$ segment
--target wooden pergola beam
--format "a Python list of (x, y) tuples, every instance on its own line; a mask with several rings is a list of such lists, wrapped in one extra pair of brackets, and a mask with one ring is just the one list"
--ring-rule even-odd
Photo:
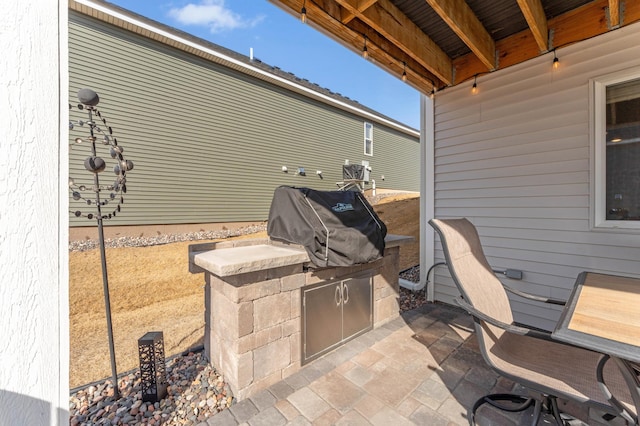
[[(361, 13), (362, 13), (367, 9), (377, 2), (379, 0), (360, 0), (356, 2), (356, 9)], [(351, 12), (347, 11), (343, 17), (342, 20), (343, 23), (346, 24), (348, 23), (356, 17), (356, 14)]]
[[(345, 45), (357, 51), (362, 49), (364, 36), (366, 35), (371, 61), (392, 74), (400, 77), (405, 62), (409, 84), (426, 94), (430, 92), (433, 85), (439, 88), (449, 85), (454, 85), (487, 71), (488, 65), (492, 71), (498, 63), (501, 69), (535, 58), (552, 47), (561, 47), (605, 33), (618, 26), (627, 25), (640, 21), (640, 1), (626, 1), (622, 18), (620, 0), (595, 0), (580, 7), (546, 21), (547, 31), (544, 30), (545, 21), (533, 14), (540, 15), (539, 0), (519, 0), (522, 8), (530, 10), (532, 15), (528, 29), (500, 40), (484, 48), (486, 54), (478, 55), (474, 49), (469, 54), (450, 60), (442, 50), (388, 0), (306, 0), (306, 8), (311, 24)], [(442, 12), (449, 20), (459, 22), (456, 26), (469, 34), (466, 38), (476, 42), (470, 42), (478, 51), (482, 39), (488, 37), (485, 29), (477, 22), (464, 24), (465, 20), (478, 21), (470, 10), (445, 13), (452, 5), (467, 4), (462, 0), (423, 0), (440, 6)], [(268, 0), (299, 16), (303, 0)], [(354, 16), (346, 24), (342, 23), (351, 12)], [(472, 16), (463, 19), (459, 14)], [(545, 32), (547, 39), (544, 43)], [(492, 58), (491, 51), (496, 58)]]
[(526, 20), (536, 42), (540, 51), (544, 52), (549, 49), (548, 36), (548, 28), (546, 16), (542, 5), (541, 0), (517, 0), (519, 6)]
[[(387, 41), (380, 35), (359, 19), (354, 19), (347, 25), (342, 24), (340, 17), (345, 10), (333, 0), (311, 1), (307, 0), (305, 5), (307, 13), (307, 21), (310, 25), (356, 51), (361, 50), (363, 45), (363, 36), (367, 35), (367, 43), (370, 60), (380, 67), (390, 73), (400, 77), (403, 70), (402, 62), (406, 63), (407, 83), (424, 93), (430, 93), (434, 85), (441, 88), (442, 84), (439, 78), (409, 56), (398, 47)], [(299, 16), (302, 5), (302, 0), (268, 0), (287, 10), (295, 16)]]
[(334, 0), (339, 4), (366, 24), (402, 50), (407, 55), (427, 69), (446, 85), (452, 84), (453, 79), (452, 62), (445, 52), (390, 1), (386, 0), (380, 0), (362, 12), (357, 9), (358, 0)]
[(490, 71), (496, 68), (496, 59), (495, 42), (474, 13), (464, 0), (425, 0), (471, 50)]
[[(553, 31), (553, 46), (565, 46), (608, 32), (610, 29), (604, 15), (605, 8), (609, 5), (611, 0), (596, 0), (569, 12), (558, 16), (548, 21), (548, 28)], [(541, 55), (530, 31), (526, 30), (501, 40), (496, 44), (499, 55), (499, 63), (501, 69), (529, 60)], [(482, 72), (477, 58), (471, 53), (453, 60), (456, 73), (455, 85)], [(626, 26), (640, 20), (640, 2), (632, 2), (626, 4), (624, 21)]]

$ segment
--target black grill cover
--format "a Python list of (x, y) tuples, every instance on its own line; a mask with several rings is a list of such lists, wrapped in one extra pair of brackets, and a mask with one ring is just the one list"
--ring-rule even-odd
[(305, 247), (312, 264), (317, 267), (347, 266), (370, 262), (382, 257), (385, 245), (384, 241), (387, 231), (386, 227), (360, 192), (350, 191), (321, 191), (305, 188), (282, 186), (275, 190), (269, 214), (267, 232), (272, 239), (301, 245)]

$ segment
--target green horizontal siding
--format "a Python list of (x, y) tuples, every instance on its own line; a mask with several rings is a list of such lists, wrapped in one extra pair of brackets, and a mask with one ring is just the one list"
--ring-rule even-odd
[[(342, 179), (342, 165), (346, 158), (355, 163), (368, 159), (379, 186), (410, 190), (419, 189), (419, 148), (417, 139), (374, 123), (374, 157), (363, 156), (363, 119), (306, 97), (77, 13), (70, 10), (69, 44), (70, 104), (77, 104), (76, 91), (85, 87), (95, 90), (101, 98), (98, 108), (113, 130), (126, 159), (134, 161), (135, 167), (128, 175), (127, 192), (122, 210), (109, 224), (128, 225), (195, 223), (263, 220), (267, 217), (273, 191), (278, 185), (294, 185), (330, 190)], [(70, 152), (70, 175), (79, 183), (90, 184), (91, 177), (82, 164), (89, 153), (87, 145), (72, 145)], [(98, 144), (98, 154), (107, 160), (107, 170), (100, 174), (101, 183), (106, 184), (114, 180), (113, 163), (103, 145)], [(70, 200), (70, 210), (92, 211), (88, 205)], [(86, 136), (87, 128), (76, 128), (70, 132), (72, 138)], [(71, 226), (87, 225), (88, 220), (71, 216)], [(293, 174), (297, 167), (305, 167), (308, 176), (303, 177)], [(72, 119), (86, 118), (74, 108), (70, 113)], [(282, 173), (281, 166), (288, 166), (289, 173)], [(323, 171), (323, 180), (316, 175), (316, 170)], [(111, 204), (103, 208), (103, 212), (111, 212)], [(378, 180), (381, 174), (385, 174), (385, 184)]]

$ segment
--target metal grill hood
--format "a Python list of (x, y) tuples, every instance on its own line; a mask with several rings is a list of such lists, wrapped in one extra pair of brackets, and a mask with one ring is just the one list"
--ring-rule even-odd
[(383, 256), (387, 229), (363, 195), (357, 191), (324, 191), (286, 186), (281, 186), (275, 190), (269, 213), (267, 232), (271, 239), (301, 245), (305, 248), (313, 266), (318, 268), (327, 267), (348, 266), (375, 261)]

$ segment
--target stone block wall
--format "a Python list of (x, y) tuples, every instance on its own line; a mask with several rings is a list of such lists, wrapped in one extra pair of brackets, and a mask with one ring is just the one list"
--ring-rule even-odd
[[(223, 375), (237, 398), (241, 400), (262, 390), (298, 371), (302, 365), (302, 315), (301, 296), (303, 287), (320, 282), (327, 282), (347, 277), (363, 271), (370, 271), (373, 278), (373, 328), (378, 327), (399, 316), (399, 245), (385, 248), (385, 257), (369, 264), (338, 268), (308, 269), (308, 260), (287, 265), (224, 276), (219, 276), (202, 268), (205, 262), (198, 260), (198, 254), (204, 251), (230, 249), (255, 245), (256, 250), (268, 251), (270, 245), (283, 245), (262, 240), (239, 240), (240, 245), (222, 244), (200, 244), (191, 246), (189, 250), (192, 264), (189, 269), (193, 272), (205, 271), (205, 354), (209, 360)], [(267, 265), (262, 256), (260, 261)], [(242, 262), (247, 263), (247, 259), (243, 257)]]
[(212, 274), (207, 274), (205, 298), (206, 315), (205, 322), (205, 355), (224, 375), (238, 399), (242, 399), (275, 383), (300, 368), (301, 311), (300, 304), (300, 284), (295, 288), (292, 283), (304, 283), (303, 264), (292, 266), (237, 275), (223, 279)]
[(373, 277), (374, 297), (373, 317), (374, 329), (396, 318), (399, 314), (400, 309), (399, 300), (399, 254), (400, 246), (386, 248), (384, 258), (380, 260), (381, 264), (377, 269)]

